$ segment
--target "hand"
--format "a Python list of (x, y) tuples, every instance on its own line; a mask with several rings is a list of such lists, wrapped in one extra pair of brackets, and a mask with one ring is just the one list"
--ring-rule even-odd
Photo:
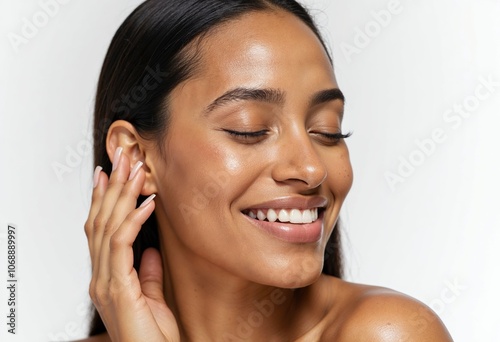
[(85, 224), (85, 231), (88, 241), (92, 264), (92, 277), (89, 289), (90, 296), (106, 327), (112, 341), (128, 342), (149, 341), (162, 341), (175, 342), (180, 341), (179, 330), (171, 310), (167, 307), (163, 293), (163, 268), (159, 252), (153, 248), (148, 249), (143, 253), (139, 275), (133, 267), (133, 254), (132, 245), (144, 223), (154, 210), (155, 204), (150, 196), (137, 210), (136, 203), (145, 180), (145, 173), (140, 162), (130, 171), (128, 157), (118, 148), (113, 161), (113, 170), (108, 182), (108, 176), (98, 168), (94, 178), (95, 185), (92, 196), (92, 202), (88, 218)]

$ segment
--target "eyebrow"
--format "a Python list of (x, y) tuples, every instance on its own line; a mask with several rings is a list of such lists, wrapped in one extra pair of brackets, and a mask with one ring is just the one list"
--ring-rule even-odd
[(315, 94), (312, 98), (310, 103), (310, 107), (312, 107), (328, 102), (336, 100), (341, 100), (345, 105), (345, 99), (344, 95), (340, 89), (336, 88), (331, 88), (333, 89), (329, 89), (321, 91)]
[[(270, 88), (259, 89), (257, 88), (246, 88), (240, 87), (228, 91), (216, 99), (209, 105), (205, 108), (204, 112), (205, 116), (217, 108), (221, 107), (231, 102), (244, 101), (256, 101), (269, 103), (283, 105), (285, 101), (285, 94), (282, 90)], [(324, 90), (313, 95), (309, 104), (311, 107), (335, 100), (340, 100), (345, 103), (345, 98), (340, 89), (336, 88)]]
[(225, 93), (212, 102), (205, 110), (205, 114), (209, 113), (217, 108), (227, 104), (227, 103), (239, 101), (247, 101), (249, 100), (263, 102), (278, 104), (282, 105), (284, 102), (285, 96), (283, 91), (277, 89), (267, 88), (263, 89), (245, 88), (240, 87), (229, 91)]

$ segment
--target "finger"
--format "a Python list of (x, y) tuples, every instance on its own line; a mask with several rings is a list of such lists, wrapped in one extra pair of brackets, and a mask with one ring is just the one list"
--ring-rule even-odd
[(94, 229), (94, 222), (95, 218), (99, 211), (101, 207), (103, 199), (108, 182), (108, 178), (106, 174), (102, 171), (102, 167), (97, 166), (94, 172), (94, 187), (92, 193), (91, 206), (89, 210), (89, 214), (85, 223), (84, 228), (88, 243), (88, 245), (92, 263), (94, 262), (93, 257), (93, 251)]
[[(135, 177), (124, 186), (111, 215), (106, 225), (103, 235), (101, 246), (100, 259), (102, 260), (99, 271), (99, 277), (110, 278), (109, 271), (110, 240), (113, 235), (121, 226), (124, 222), (127, 216), (136, 209), (137, 201), (144, 184), (145, 178), (145, 174), (143, 170), (139, 170), (135, 173)], [(137, 235), (133, 238), (135, 239)]]
[(164, 302), (163, 283), (163, 268), (161, 256), (158, 250), (154, 248), (148, 248), (143, 252), (140, 269), (139, 270), (139, 278), (142, 290), (145, 295), (150, 298), (157, 301)]
[[(93, 275), (98, 276), (101, 263), (100, 256), (103, 236), (114, 207), (124, 185), (127, 180), (130, 170), (128, 157), (121, 153), (122, 148), (118, 148), (113, 159), (113, 167), (100, 209), (94, 220), (93, 247), (93, 260), (95, 260), (93, 270)], [(123, 216), (124, 217), (129, 213), (124, 213)]]
[(153, 199), (155, 195), (152, 195), (146, 199), (141, 206), (128, 215), (120, 227), (111, 237), (109, 245), (110, 245), (110, 253), (109, 257), (110, 265), (110, 272), (112, 277), (123, 282), (127, 283), (127, 280), (134, 271), (133, 265), (134, 259), (132, 246), (139, 232), (149, 216), (153, 213), (155, 206)]

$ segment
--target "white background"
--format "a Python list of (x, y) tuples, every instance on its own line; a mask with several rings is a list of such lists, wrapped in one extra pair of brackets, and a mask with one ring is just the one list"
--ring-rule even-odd
[[(398, 13), (393, 13), (382, 25), (377, 23), (375, 14), (390, 7), (387, 0), (330, 1), (311, 0), (306, 3), (311, 7), (333, 51), (337, 78), (347, 98), (344, 130), (355, 132), (348, 142), (355, 174), (355, 182), (342, 213), (347, 263), (347, 278), (353, 281), (389, 287), (418, 298), (438, 312), (456, 341), (499, 341), (500, 295), (497, 289), (500, 278), (496, 265), (500, 259), (500, 200), (499, 128), (500, 86), (496, 85), (487, 99), (475, 101), (473, 97), (481, 78), (500, 82), (500, 2), (492, 0), (400, 0)], [(43, 9), (38, 1), (14, 1), (0, 0), (0, 290), (0, 341), (38, 341), (78, 339), (86, 336), (88, 317), (87, 313), (90, 266), (83, 226), (89, 205), (92, 173), (89, 135), (94, 95), (101, 64), (113, 34), (124, 19), (141, 1), (108, 0), (66, 1), (43, 24)], [(14, 337), (7, 333), (6, 228), (8, 223), (16, 224), (18, 249), (18, 334)], [(42, 22), (38, 31), (16, 49), (8, 38), (14, 34), (21, 35), (25, 20)], [(414, 161), (414, 171), (391, 188), (386, 178), (388, 172), (397, 173), (402, 159)], [(458, 123), (446, 122), (444, 114), (465, 103), (470, 110), (469, 115)], [(423, 155), (416, 142), (431, 138), (437, 128), (446, 138)], [(66, 165), (66, 172), (57, 174), (54, 165)], [(362, 43), (361, 32), (368, 34)]]

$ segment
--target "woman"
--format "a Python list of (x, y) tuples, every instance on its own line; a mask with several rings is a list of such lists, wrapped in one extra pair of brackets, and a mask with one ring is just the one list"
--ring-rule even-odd
[(136, 9), (126, 20), (113, 39), (103, 67), (97, 93), (94, 129), (96, 167), (91, 209), (85, 227), (91, 255), (93, 272), (89, 292), (97, 311), (88, 341), (452, 341), (438, 317), (420, 302), (391, 290), (342, 282), (338, 222), (340, 210), (352, 184), (352, 171), (341, 125), (345, 99), (335, 79), (331, 59), (309, 14), (294, 0), (148, 0)]

